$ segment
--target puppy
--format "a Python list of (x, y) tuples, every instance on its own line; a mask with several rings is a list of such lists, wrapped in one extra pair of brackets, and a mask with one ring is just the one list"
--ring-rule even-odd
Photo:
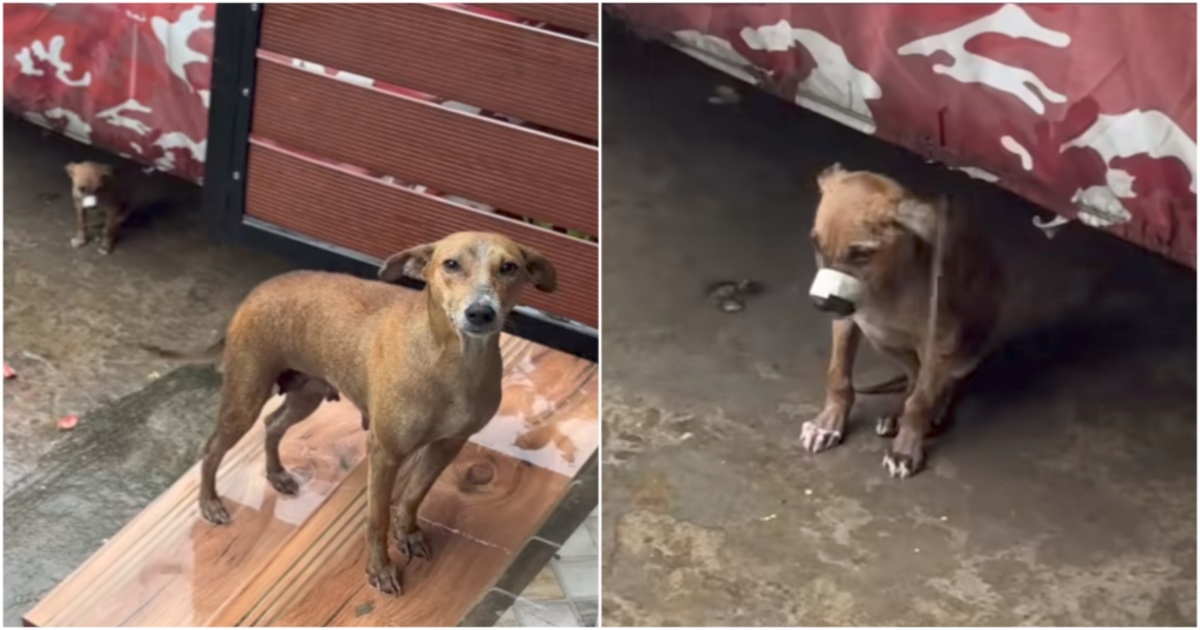
[[(1022, 231), (1012, 229), (1014, 213), (1003, 208), (988, 214), (968, 206), (919, 198), (890, 178), (873, 173), (846, 171), (836, 164), (818, 175), (821, 196), (811, 236), (819, 268), (809, 293), (816, 307), (835, 316), (823, 411), (803, 425), (800, 441), (805, 449), (816, 454), (839, 443), (856, 394), (851, 380), (855, 355), (861, 338), (901, 367), (906, 377), (899, 381), (906, 396), (898, 417), (880, 418), (875, 431), (881, 436), (895, 436), (882, 462), (891, 477), (906, 478), (918, 472), (925, 461), (924, 440), (931, 427), (943, 418), (958, 386), (1002, 340), (1048, 323), (1095, 294), (1095, 280), (1059, 271), (1048, 260), (1049, 242), (1026, 223)], [(997, 239), (1009, 250), (1018, 254), (998, 256)], [(1039, 283), (1022, 282), (1027, 277), (1038, 277)]]
[(64, 167), (72, 183), (72, 193), (76, 214), (76, 231), (70, 242), (73, 247), (80, 248), (89, 242), (88, 225), (88, 210), (101, 210), (104, 217), (99, 253), (106, 255), (112, 252), (120, 227), (132, 212), (129, 196), (112, 165), (86, 161), (69, 163)]

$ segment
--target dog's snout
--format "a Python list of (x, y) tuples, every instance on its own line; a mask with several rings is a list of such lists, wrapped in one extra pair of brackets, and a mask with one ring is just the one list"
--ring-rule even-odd
[(497, 313), (494, 307), (485, 303), (476, 303), (471, 305), (466, 309), (465, 314), (467, 321), (474, 326), (485, 326), (494, 322), (496, 318)]
[(852, 302), (836, 296), (821, 297), (815, 296), (811, 296), (814, 305), (819, 311), (831, 313), (839, 317), (848, 317), (854, 314), (855, 307)]

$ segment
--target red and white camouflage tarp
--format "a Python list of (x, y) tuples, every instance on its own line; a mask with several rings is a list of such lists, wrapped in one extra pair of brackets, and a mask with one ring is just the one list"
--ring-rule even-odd
[(1001, 185), (1067, 218), (1105, 229), (1193, 268), (1196, 264), (1196, 5), (1076, 4), (1007, 5), (833, 4), (720, 4), (644, 5), (605, 5), (640, 32), (662, 38), (714, 67), (868, 134), (908, 148), (975, 177)]
[(215, 8), (213, 4), (43, 4), (4, 5), (4, 107), (31, 121), (87, 144), (92, 144), (194, 181), (203, 177), (207, 135)]
[[(208, 121), (216, 4), (59, 4), (4, 5), (5, 107), (42, 127), (198, 183), (203, 180)], [(562, 133), (493, 112), (300, 59), (288, 58), (260, 50), (258, 54), (306, 71), (331, 76), (339, 80), (433, 102), (454, 109), (558, 135)], [(320, 156), (304, 154), (339, 169), (359, 173), (482, 210), (503, 212), (485, 205), (347, 164), (334, 163)], [(481, 6), (441, 3), (445, 6), (581, 38), (588, 36), (539, 22), (520, 19)], [(269, 140), (254, 138), (253, 142), (272, 144)]]

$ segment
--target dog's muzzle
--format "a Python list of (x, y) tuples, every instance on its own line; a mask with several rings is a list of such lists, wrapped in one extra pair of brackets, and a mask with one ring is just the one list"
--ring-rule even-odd
[(854, 313), (862, 297), (863, 286), (860, 280), (846, 273), (829, 268), (823, 268), (818, 271), (810, 288), (810, 295), (816, 308), (822, 311), (832, 313), (840, 317), (848, 317)]
[(488, 335), (499, 331), (502, 323), (502, 316), (490, 301), (484, 300), (474, 302), (465, 309), (460, 326), (463, 332), (474, 335)]

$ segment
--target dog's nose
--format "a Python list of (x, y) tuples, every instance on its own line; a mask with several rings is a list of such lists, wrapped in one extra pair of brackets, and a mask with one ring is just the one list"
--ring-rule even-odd
[(812, 300), (815, 307), (820, 311), (832, 313), (839, 317), (848, 317), (854, 314), (855, 308), (854, 303), (838, 296), (830, 296), (824, 297), (812, 296)]
[(491, 306), (487, 304), (473, 304), (466, 309), (465, 313), (467, 321), (474, 326), (482, 326), (490, 324), (496, 319), (496, 310)]

